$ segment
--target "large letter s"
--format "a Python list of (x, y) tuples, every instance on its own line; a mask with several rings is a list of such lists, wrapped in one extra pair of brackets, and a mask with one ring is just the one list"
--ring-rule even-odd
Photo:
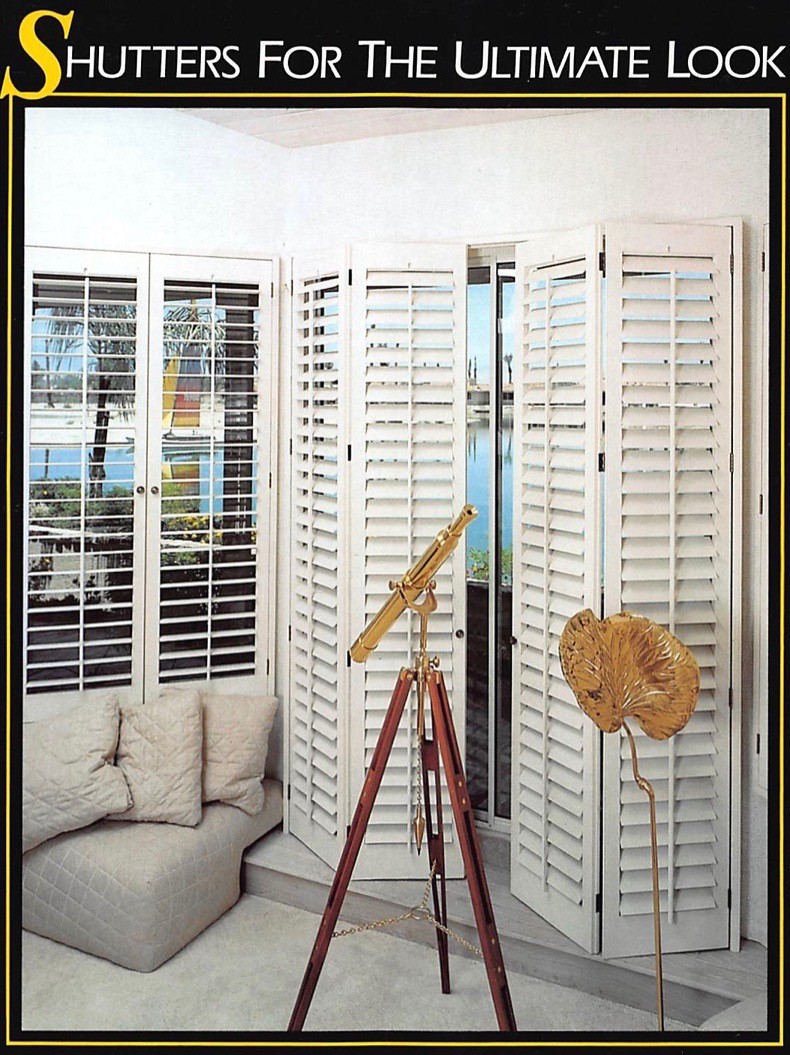
[(52, 93), (61, 81), (61, 67), (56, 55), (36, 36), (36, 23), (43, 17), (55, 18), (63, 26), (64, 39), (68, 38), (74, 11), (64, 14), (46, 10), (38, 10), (30, 13), (24, 17), (20, 24), (19, 39), (23, 49), (38, 65), (44, 73), (44, 83), (38, 91), (19, 91), (12, 82), (10, 67), (6, 68), (0, 94), (0, 98), (12, 95), (31, 100), (40, 99)]

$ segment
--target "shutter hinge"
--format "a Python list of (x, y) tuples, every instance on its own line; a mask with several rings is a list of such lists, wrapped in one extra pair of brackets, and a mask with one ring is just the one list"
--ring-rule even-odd
[(349, 823), (346, 827), (346, 837), (347, 839), (350, 835), (351, 826)]
[(763, 515), (764, 509), (764, 497), (762, 493), (759, 496), (758, 511), (759, 515)]
[(270, 660), (271, 659), (267, 658), (266, 663), (266, 675), (268, 676), (270, 672)]
[(602, 896), (600, 891), (595, 894), (595, 907), (594, 911), (597, 913), (601, 913), (602, 907)]
[(603, 621), (604, 618), (605, 604), (605, 592), (602, 588), (600, 596), (600, 617)]
[(287, 800), (290, 801), (291, 797), (291, 787), (290, 782), (287, 786)]
[(730, 253), (730, 273), (734, 275), (734, 254)]
[(729, 455), (729, 470), (731, 474), (734, 473), (734, 455), (732, 450)]
[(270, 295), (273, 300), (274, 297), (274, 291), (275, 287), (274, 286), (274, 282), (272, 281), (270, 285)]
[(603, 277), (606, 277), (606, 251), (602, 249), (599, 253), (599, 269)]
[(293, 439), (289, 439), (289, 455), (293, 455)]
[(292, 639), (292, 625), (288, 625), (288, 641), (290, 642)]
[(602, 473), (605, 472), (605, 452), (599, 452), (598, 457), (598, 471)]
[(728, 690), (728, 703), (729, 709), (733, 709), (733, 690), (731, 685)]
[(346, 665), (349, 669), (351, 666), (351, 660), (350, 651), (347, 650), (346, 655)]
[(271, 490), (272, 487), (272, 472), (270, 471), (268, 475), (268, 485)]
[(761, 271), (765, 273), (766, 267), (766, 255), (765, 251), (762, 251), (761, 256)]
[(756, 754), (759, 755), (761, 750), (761, 734), (757, 732), (756, 737)]
[(348, 270), (348, 285), (351, 286), (352, 284), (352, 270), (350, 267)]
[(352, 459), (352, 445), (348, 443), (347, 448), (347, 460), (350, 462)]
[(727, 908), (731, 910), (732, 904), (732, 892), (731, 888), (728, 888), (727, 893)]

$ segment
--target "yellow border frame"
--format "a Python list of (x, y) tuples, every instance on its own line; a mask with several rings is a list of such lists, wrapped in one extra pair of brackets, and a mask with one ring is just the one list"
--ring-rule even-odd
[[(779, 401), (781, 452), (779, 459), (779, 702), (785, 699), (785, 591), (786, 569), (785, 540), (786, 457), (785, 440), (786, 383), (787, 225), (787, 92), (750, 93), (739, 92), (302, 92), (54, 92), (47, 98), (94, 99), (290, 99), (297, 95), (312, 99), (728, 99), (782, 99), (782, 191), (781, 332), (778, 337), (781, 360), (781, 397)], [(11, 902), (8, 891), (11, 880), (11, 776), (7, 762), (11, 757), (11, 597), (6, 577), (5, 604), (5, 758), (5, 1042), (7, 1047), (88, 1048), (429, 1048), (643, 1048), (644, 1041), (591, 1040), (575, 1042), (544, 1040), (445, 1041), (441, 1040), (356, 1040), (346, 1041), (272, 1040), (231, 1041), (215, 1040), (11, 1040)], [(779, 971), (778, 984), (779, 1040), (761, 1044), (765, 1048), (784, 1047), (785, 861), (785, 708), (779, 705), (779, 873), (778, 877)], [(14, 156), (14, 95), (8, 95), (8, 155), (6, 378), (11, 378), (12, 356), (12, 288)], [(5, 568), (11, 567), (11, 443), (12, 391), (8, 384), (5, 412), (6, 438), (5, 485)], [(753, 1040), (672, 1040), (655, 1044), (662, 1048), (754, 1048)]]

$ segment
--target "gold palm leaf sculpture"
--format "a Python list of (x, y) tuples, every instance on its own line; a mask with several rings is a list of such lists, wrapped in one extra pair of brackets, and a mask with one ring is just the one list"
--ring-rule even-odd
[(650, 808), (654, 927), (658, 1016), (659, 1031), (664, 1029), (663, 996), (655, 793), (651, 784), (639, 773), (636, 744), (627, 720), (634, 719), (646, 735), (659, 740), (669, 739), (685, 726), (694, 711), (699, 695), (700, 678), (698, 664), (688, 648), (666, 630), (647, 618), (624, 612), (600, 620), (587, 608), (573, 616), (567, 623), (560, 638), (559, 651), (563, 672), (581, 708), (604, 733), (615, 733), (623, 728), (628, 738), (635, 781), (648, 796)]

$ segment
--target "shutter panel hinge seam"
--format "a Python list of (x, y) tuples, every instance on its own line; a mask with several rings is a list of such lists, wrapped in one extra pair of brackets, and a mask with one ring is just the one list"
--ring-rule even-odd
[(727, 908), (731, 910), (732, 904), (732, 891), (731, 887), (728, 887), (727, 894)]
[(756, 754), (759, 755), (761, 750), (761, 734), (757, 732), (756, 737)]
[(595, 895), (595, 905), (594, 909), (595, 913), (600, 913), (602, 909), (602, 895), (599, 890)]
[(731, 450), (729, 457), (729, 464), (730, 474), (734, 473), (734, 455)]
[(268, 484), (270, 490), (272, 487), (272, 472), (270, 471), (268, 475)]
[(267, 656), (266, 665), (266, 675), (268, 676), (270, 672), (270, 660)]
[(763, 515), (764, 509), (764, 497), (762, 493), (759, 496), (758, 507), (758, 511), (759, 515)]
[(289, 642), (292, 640), (292, 625), (288, 625), (288, 636), (287, 638)]
[(733, 690), (731, 685), (728, 690), (728, 703), (729, 709), (733, 709)]
[(293, 455), (293, 439), (289, 439), (289, 455)]
[(352, 284), (352, 270), (350, 267), (348, 270), (348, 285), (351, 286)]
[(766, 267), (766, 254), (764, 250), (761, 254), (761, 271), (765, 273)]
[(347, 668), (351, 668), (351, 660), (350, 651), (346, 650), (346, 664)]
[(289, 782), (287, 785), (287, 800), (290, 801), (291, 797), (291, 786)]
[(730, 253), (730, 274), (734, 274), (734, 254)]
[(347, 448), (347, 460), (350, 462), (352, 459), (352, 445), (348, 443)]
[(603, 473), (605, 472), (605, 452), (599, 452), (598, 457), (598, 472)]
[(599, 253), (599, 269), (603, 277), (606, 277), (606, 252), (603, 248)]

